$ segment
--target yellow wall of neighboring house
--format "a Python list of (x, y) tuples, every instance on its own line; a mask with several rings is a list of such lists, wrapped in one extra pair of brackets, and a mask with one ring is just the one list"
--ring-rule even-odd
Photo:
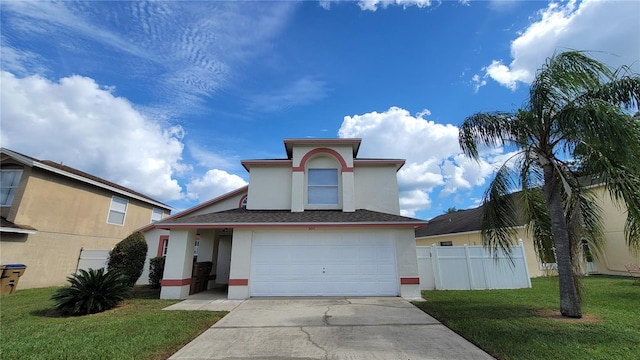
[[(54, 173), (34, 168), (25, 168), (22, 179), (27, 182), (23, 189), (15, 198), (6, 218), (16, 224), (29, 225), (38, 230), (35, 234), (2, 233), (2, 242), (0, 246), (0, 264), (20, 263), (28, 266), (18, 285), (18, 289), (63, 285), (67, 284), (66, 277), (75, 271), (81, 248), (90, 249), (110, 249), (135, 230), (151, 222), (153, 205), (122, 195), (112, 193), (107, 190), (71, 179)], [(112, 194), (128, 200), (124, 225), (118, 225), (106, 223), (111, 204)], [(163, 208), (163, 217), (168, 216), (169, 211)]]
[(603, 217), (605, 241), (603, 245), (602, 253), (597, 255), (595, 261), (598, 273), (614, 275), (628, 275), (624, 265), (630, 263), (636, 263), (640, 264), (640, 251), (635, 253), (628, 248), (626, 239), (624, 233), (624, 227), (627, 216), (626, 208), (620, 209), (612, 200), (608, 193), (602, 185), (594, 189), (597, 193), (600, 200), (600, 205), (602, 209)]

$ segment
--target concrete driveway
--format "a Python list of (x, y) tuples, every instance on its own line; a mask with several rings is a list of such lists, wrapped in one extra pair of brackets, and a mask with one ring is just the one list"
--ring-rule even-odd
[(169, 359), (389, 359), (494, 359), (487, 354), (402, 298), (381, 297), (377, 298), (288, 298), (250, 299), (239, 305), (224, 318), (176, 353)]

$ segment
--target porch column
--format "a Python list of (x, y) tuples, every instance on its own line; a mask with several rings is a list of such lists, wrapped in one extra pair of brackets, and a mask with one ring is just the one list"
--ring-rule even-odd
[(243, 229), (234, 229), (231, 251), (231, 256), (230, 277), (228, 283), (228, 299), (245, 299), (249, 297), (249, 285), (251, 257), (252, 237), (252, 231)]
[(196, 229), (178, 229), (170, 231), (170, 236), (168, 245), (161, 291), (160, 296), (161, 299), (183, 299), (189, 296), (193, 264), (193, 254), (194, 250)]
[(415, 231), (410, 227), (409, 229), (398, 229), (394, 230), (396, 253), (396, 260), (400, 286), (400, 297), (410, 300), (421, 300), (420, 284), (415, 241)]

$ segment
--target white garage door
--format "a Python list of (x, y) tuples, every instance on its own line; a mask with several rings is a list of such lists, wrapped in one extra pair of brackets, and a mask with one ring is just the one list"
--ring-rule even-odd
[(391, 232), (386, 230), (365, 232), (309, 230), (280, 232), (272, 231), (255, 232), (253, 237), (250, 285), (250, 296), (398, 296), (398, 280), (396, 272), (396, 259), (394, 242), (391, 236)]

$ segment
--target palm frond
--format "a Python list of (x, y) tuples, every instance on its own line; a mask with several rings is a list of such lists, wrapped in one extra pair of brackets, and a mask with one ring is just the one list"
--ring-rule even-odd
[(516, 184), (513, 180), (513, 172), (506, 163), (498, 169), (494, 178), (491, 182), (484, 196), (482, 217), (481, 222), (481, 234), (484, 246), (496, 253), (499, 248), (507, 254), (510, 254), (510, 247), (514, 242), (517, 236), (517, 227), (519, 224), (519, 217), (515, 204), (514, 197), (510, 194)]
[(495, 112), (493, 113), (478, 113), (466, 118), (460, 128), (458, 140), (463, 152), (468, 156), (477, 160), (479, 159), (479, 146), (501, 146), (506, 142), (514, 140), (514, 120), (517, 114), (505, 112)]

